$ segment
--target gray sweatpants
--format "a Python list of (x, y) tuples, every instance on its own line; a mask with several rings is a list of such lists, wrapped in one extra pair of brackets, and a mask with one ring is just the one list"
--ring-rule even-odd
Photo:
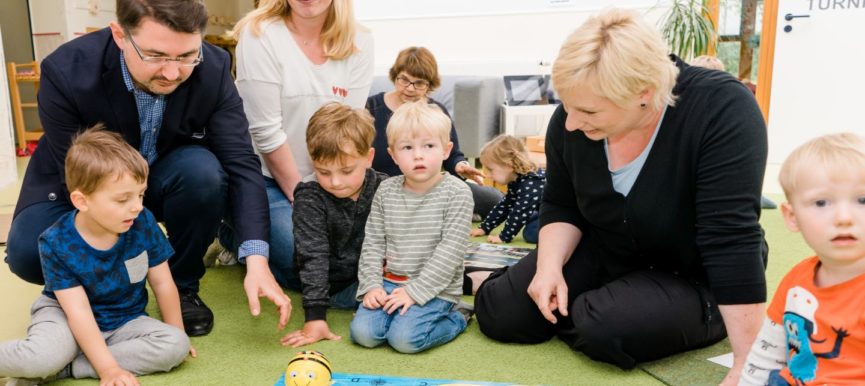
[[(43, 295), (36, 300), (31, 308), (31, 324), (28, 328), (27, 338), (0, 343), (0, 376), (19, 378), (44, 378), (55, 375), (71, 362), (71, 375), (77, 378), (98, 378), (98, 375), (78, 346), (68, 325), (66, 315), (57, 301)], [(140, 375), (163, 371), (168, 371), (181, 363), (187, 355), (190, 343), (184, 331), (155, 319), (145, 316), (141, 316), (112, 331), (101, 332), (110, 351), (120, 367), (136, 375)]]

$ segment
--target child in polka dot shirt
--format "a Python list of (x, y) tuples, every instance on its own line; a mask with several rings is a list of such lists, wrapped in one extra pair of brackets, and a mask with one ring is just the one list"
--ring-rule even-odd
[[(537, 243), (539, 230), (538, 213), (546, 177), (544, 170), (540, 170), (529, 158), (525, 145), (521, 140), (509, 135), (500, 135), (485, 145), (480, 154), (480, 160), (487, 170), (490, 178), (498, 184), (507, 184), (508, 190), (505, 196), (490, 212), (479, 228), (472, 230), (471, 236), (489, 235), (487, 240), (492, 243), (510, 243), (524, 226), (523, 237), (526, 242)], [(497, 236), (489, 233), (504, 221), (504, 229)]]

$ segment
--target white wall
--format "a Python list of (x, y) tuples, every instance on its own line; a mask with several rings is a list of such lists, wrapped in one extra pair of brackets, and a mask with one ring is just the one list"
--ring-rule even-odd
[(66, 39), (70, 40), (75, 37), (85, 33), (88, 27), (102, 28), (108, 26), (109, 22), (115, 20), (115, 0), (65, 0), (66, 18), (67, 24)]
[(65, 5), (64, 0), (39, 0), (35, 1), (30, 1), (30, 13), (32, 33), (61, 33), (65, 42), (67, 33), (65, 11)]
[(106, 27), (110, 21), (115, 20), (115, 0), (38, 0), (29, 2), (33, 34), (48, 33), (60, 33), (64, 42), (85, 33), (87, 27)]
[[(611, 3), (600, 0), (354, 0), (355, 12), (362, 24), (371, 29), (375, 39), (376, 74), (385, 74), (400, 50), (409, 46), (425, 46), (435, 54), (440, 64), (440, 71), (445, 74), (526, 74), (547, 73), (561, 43), (569, 33), (583, 22), (587, 17)], [(67, 41), (84, 32), (86, 27), (102, 27), (114, 18), (115, 0), (37, 0), (30, 2), (34, 33), (58, 32), (62, 35), (57, 44)], [(222, 34), (253, 7), (253, 0), (205, 0), (211, 18), (207, 33)], [(633, 8), (646, 13), (651, 20), (658, 20), (659, 10), (649, 10), (656, 5), (670, 0), (618, 0), (616, 6)]]
[[(0, 89), (0, 190), (17, 180), (17, 171), (14, 148), (12, 119), (11, 110), (10, 99), (7, 87), (3, 86)], [(7, 75), (6, 71), (0, 71), (0, 85), (7, 85)], [(0, 44), (0, 63), (6, 63), (2, 44)], [(2, 31), (0, 31), (0, 41), (2, 41)]]
[[(60, 33), (60, 37), (55, 41), (45, 35), (34, 37), (34, 44), (39, 51), (39, 44), (57, 45), (61, 44), (85, 33), (87, 27), (106, 27), (110, 21), (116, 20), (115, 10), (116, 0), (32, 0), (30, 5), (32, 29), (34, 34)], [(212, 34), (222, 34), (233, 26), (236, 21), (252, 8), (254, 0), (204, 0), (210, 16), (207, 33)]]
[(34, 54), (36, 60), (41, 60), (61, 44), (85, 33), (88, 27), (100, 28), (107, 26), (109, 22), (115, 19), (115, 0), (36, 0), (29, 2), (31, 23), (33, 36)]
[[(385, 75), (400, 50), (409, 46), (423, 46), (429, 48), (436, 57), (443, 74), (482, 74), (491, 75), (548, 73), (550, 65), (557, 55), (561, 44), (567, 36), (590, 16), (604, 7), (603, 3), (590, 7), (584, 4), (551, 12), (544, 11), (540, 8), (531, 13), (511, 13), (496, 7), (496, 14), (470, 14), (462, 16), (427, 16), (421, 13), (401, 18), (388, 14), (387, 18), (377, 17), (378, 12), (364, 7), (377, 7), (376, 3), (384, 0), (356, 0), (355, 11), (362, 24), (372, 30), (375, 41), (376, 74)], [(646, 13), (650, 20), (659, 20), (660, 13), (657, 9), (651, 10), (646, 1), (633, 1), (637, 10)]]

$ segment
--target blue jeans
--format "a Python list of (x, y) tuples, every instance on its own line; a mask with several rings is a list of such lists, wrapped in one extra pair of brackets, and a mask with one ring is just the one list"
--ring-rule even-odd
[[(467, 322), (461, 313), (454, 310), (455, 304), (435, 297), (422, 306), (416, 304), (411, 306), (404, 315), (399, 315), (401, 309), (396, 310), (391, 314), (387, 314), (382, 308), (376, 309), (367, 309), (361, 303), (350, 326), (350, 336), (352, 341), (362, 346), (370, 348), (378, 346), (385, 342), (397, 351), (404, 353), (415, 353), (444, 344), (452, 340), (466, 328)], [(395, 284), (384, 280), (383, 285), (385, 291), (389, 294), (399, 286)]]
[(356, 294), (359, 283), (356, 281), (344, 289), (330, 296), (330, 306), (339, 309), (356, 309), (360, 304), (356, 299)]
[[(154, 215), (157, 220), (164, 223), (171, 244), (175, 252), (169, 260), (170, 271), (179, 290), (198, 291), (199, 283), (205, 272), (202, 257), (212, 241), (224, 212), (227, 200), (228, 178), (216, 156), (206, 148), (195, 144), (176, 148), (158, 158), (150, 168), (144, 204)], [(9, 236), (6, 261), (11, 271), (26, 281), (36, 284), (44, 284), (37, 243), (39, 235), (61, 216), (74, 208), (67, 199), (52, 201), (39, 202), (21, 210), (13, 221)]]
[[(292, 216), (293, 206), (274, 179), (265, 176), (265, 186), (268, 199), (271, 226), (269, 256), (268, 260), (270, 269), (278, 283), (284, 288), (299, 291), (301, 287), (300, 280), (294, 263), (294, 241)], [(239, 248), (230, 218), (220, 227), (218, 235), (221, 245), (230, 251), (236, 253)]]

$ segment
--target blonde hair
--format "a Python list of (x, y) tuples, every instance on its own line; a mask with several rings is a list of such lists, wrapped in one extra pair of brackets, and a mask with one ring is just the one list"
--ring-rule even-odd
[[(357, 30), (366, 30), (355, 21), (353, 11), (352, 0), (332, 0), (320, 37), (320, 41), (324, 48), (325, 57), (336, 60), (343, 60), (359, 50), (354, 43)], [(291, 8), (286, 0), (261, 0), (259, 6), (245, 15), (234, 27), (230, 34), (238, 40), (242, 31), (246, 28), (251, 28), (251, 33), (255, 36), (261, 36), (261, 27), (264, 22), (275, 19), (291, 19)]]
[(593, 94), (606, 98), (620, 107), (626, 107), (629, 101), (645, 90), (653, 90), (654, 94), (648, 104), (656, 112), (668, 105), (674, 105), (675, 99), (672, 93), (679, 70), (668, 56), (669, 50), (658, 30), (642, 18), (636, 11), (611, 8), (591, 17), (568, 37), (561, 48), (552, 70), (552, 82), (557, 92), (564, 100), (574, 89), (587, 87)]
[(389, 79), (394, 83), (399, 73), (404, 72), (414, 77), (425, 80), (430, 83), (428, 93), (436, 90), (440, 85), (440, 77), (438, 71), (436, 59), (430, 51), (423, 47), (409, 47), (400, 51), (393, 65), (389, 71)]
[(715, 56), (706, 55), (702, 55), (693, 59), (688, 65), (699, 67), (722, 71), (725, 71), (725, 66), (723, 62)]
[(65, 158), (65, 182), (69, 192), (78, 191), (84, 194), (90, 194), (96, 191), (105, 179), (113, 176), (117, 178), (127, 174), (140, 183), (146, 182), (149, 169), (148, 164), (138, 151), (131, 146), (117, 133), (104, 130), (103, 124), (98, 124), (75, 136)]
[(388, 147), (392, 148), (397, 139), (407, 136), (415, 136), (421, 133), (428, 133), (441, 139), (443, 147), (450, 141), (451, 121), (449, 117), (436, 105), (431, 104), (423, 100), (414, 102), (406, 102), (394, 112), (387, 126), (386, 132), (388, 144)]
[(797, 177), (802, 170), (821, 167), (830, 174), (834, 171), (846, 171), (852, 169), (861, 171), (865, 175), (865, 138), (854, 133), (838, 133), (817, 137), (797, 147), (786, 159), (782, 165), (779, 175), (779, 181), (788, 201), (792, 198), (797, 189)]
[(510, 135), (499, 135), (483, 146), (480, 153), (480, 159), (482, 164), (496, 164), (512, 168), (516, 174), (521, 175), (537, 171), (537, 165), (530, 160), (527, 149), (523, 141)]
[(335, 102), (331, 102), (318, 109), (310, 119), (306, 134), (307, 148), (313, 162), (329, 162), (337, 160), (342, 161), (350, 157), (367, 156), (373, 143), (375, 136), (374, 119), (366, 109), (360, 108), (355, 108)]

